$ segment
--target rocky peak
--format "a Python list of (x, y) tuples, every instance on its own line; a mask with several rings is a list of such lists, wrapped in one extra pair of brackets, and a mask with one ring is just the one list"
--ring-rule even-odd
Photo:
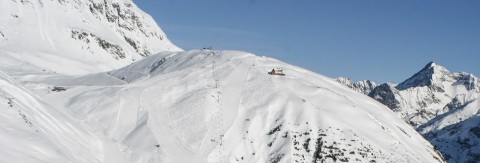
[(412, 87), (419, 87), (428, 86), (432, 88), (441, 92), (444, 91), (444, 83), (447, 82), (454, 82), (455, 80), (452, 73), (442, 66), (441, 66), (434, 62), (429, 62), (425, 67), (408, 79), (401, 83), (396, 87), (396, 89), (401, 90), (405, 90)]
[[(478, 115), (480, 112), (480, 80), (472, 74), (463, 72), (457, 73), (452, 73), (442, 66), (434, 62), (430, 62), (425, 67), (408, 79), (396, 86), (392, 84), (385, 83), (378, 86), (374, 89), (368, 95), (393, 110), (400, 117), (415, 128), (427, 138), (446, 158), (450, 162), (478, 162), (480, 156), (477, 151), (480, 147), (478, 140), (480, 133), (480, 119)], [(341, 83), (358, 91), (354, 87), (352, 82), (346, 78), (336, 79)]]

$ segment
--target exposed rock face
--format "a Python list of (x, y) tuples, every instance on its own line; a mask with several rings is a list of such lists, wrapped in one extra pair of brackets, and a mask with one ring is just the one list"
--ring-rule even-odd
[[(91, 49), (92, 48), (90, 42), (93, 41), (99, 44), (94, 44), (94, 46), (98, 46), (107, 51), (108, 53), (112, 54), (112, 57), (118, 60), (120, 59), (124, 59), (126, 56), (125, 52), (122, 47), (114, 43), (112, 43), (101, 38), (92, 33), (81, 32), (77, 31), (72, 31), (72, 38), (73, 38), (84, 41), (85, 43), (89, 45), (87, 48), (87, 49)], [(93, 51), (90, 52), (94, 53)]]
[(335, 79), (337, 80), (337, 81), (357, 91), (358, 92), (365, 94), (369, 94), (377, 85), (375, 82), (368, 80), (364, 80), (353, 83), (351, 80), (352, 79), (340, 77)]
[[(9, 68), (14, 67), (22, 67), (31, 71), (45, 70), (74, 75), (96, 72), (107, 71), (128, 65), (151, 54), (166, 51), (180, 51), (181, 49), (172, 44), (161, 29), (151, 17), (142, 11), (130, 0), (9, 0), (2, 2), (4, 7), (0, 12), (0, 27), (0, 46), (5, 47), (0, 50), (0, 53), (9, 56), (0, 62), (2, 66), (10, 64)], [(45, 64), (37, 59), (48, 60), (51, 64)], [(75, 70), (63, 68), (66, 66), (74, 67)]]
[[(147, 24), (145, 19), (137, 10), (138, 10), (132, 2), (128, 1), (123, 2), (107, 1), (100, 1), (98, 2), (90, 2), (89, 7), (90, 11), (100, 20), (106, 20), (112, 25), (117, 27), (117, 32), (122, 33), (125, 40), (138, 54), (144, 57), (149, 55), (151, 53), (149, 45), (144, 44), (142, 40), (137, 40), (135, 36), (129, 35), (125, 35), (125, 33), (134, 33), (138, 35), (142, 35), (147, 38), (154, 38), (160, 40), (166, 39), (164, 33), (155, 28), (155, 26), (151, 27), (151, 24)], [(171, 50), (176, 50), (178, 49), (172, 48)]]
[(480, 83), (478, 79), (479, 78), (477, 78), (471, 74), (463, 73), (461, 73), (456, 76), (458, 76), (458, 80), (452, 85), (461, 85), (465, 86), (465, 88), (469, 91), (479, 91), (478, 89), (480, 88), (479, 83)]
[(399, 107), (400, 103), (396, 98), (395, 96), (398, 96), (399, 92), (395, 87), (390, 84), (386, 83), (384, 83), (374, 88), (368, 95), (381, 103), (389, 107), (389, 108), (393, 108), (397, 109)]
[[(418, 72), (408, 79), (396, 86), (392, 84), (383, 84), (378, 86), (374, 89), (368, 95), (390, 108), (408, 123), (414, 127), (436, 146), (446, 157), (449, 161), (456, 162), (466, 162), (479, 159), (480, 142), (476, 135), (477, 127), (480, 123), (478, 116), (480, 113), (480, 106), (478, 101), (480, 96), (480, 87), (478, 78), (471, 74), (467, 73), (451, 73), (445, 68), (433, 62), (431, 62)], [(341, 82), (351, 88), (351, 84), (347, 82)], [(359, 90), (355, 87), (354, 90)]]

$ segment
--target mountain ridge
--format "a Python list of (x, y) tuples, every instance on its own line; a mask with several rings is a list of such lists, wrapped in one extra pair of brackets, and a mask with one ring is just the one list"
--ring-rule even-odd
[(403, 82), (397, 85), (385, 83), (376, 87), (370, 92), (366, 94), (390, 108), (400, 117), (413, 126), (441, 151), (449, 162), (465, 162), (480, 159), (479, 155), (476, 152), (480, 145), (476, 137), (476, 127), (470, 123), (476, 123), (476, 118), (480, 112), (480, 106), (478, 102), (480, 95), (480, 88), (478, 78), (471, 74), (463, 72), (457, 73), (452, 73), (442, 66), (434, 62), (430, 62), (418, 72)]

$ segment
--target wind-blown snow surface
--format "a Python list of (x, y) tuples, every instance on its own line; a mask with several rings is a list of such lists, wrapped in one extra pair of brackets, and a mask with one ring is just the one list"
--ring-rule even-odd
[(0, 141), (2, 145), (2, 152), (0, 152), (0, 162), (63, 162), (67, 161), (96, 162), (100, 161), (101, 155), (98, 154), (101, 150), (102, 143), (94, 138), (85, 128), (82, 124), (78, 124), (74, 117), (68, 113), (63, 109), (54, 108), (37, 96), (26, 89), (2, 72), (0, 72), (0, 109), (2, 110), (0, 128)]
[(142, 11), (130, 0), (0, 0), (0, 66), (5, 71), (20, 72), (39, 72), (46, 71), (74, 75), (108, 71), (126, 66), (134, 61), (162, 51), (179, 51), (180, 49), (171, 43), (164, 33), (150, 16)]
[[(84, 162), (88, 157), (90, 162), (297, 162), (315, 162), (320, 161), (335, 162), (366, 162), (374, 160), (378, 162), (443, 162), (441, 157), (427, 141), (386, 107), (365, 95), (356, 92), (327, 77), (270, 58), (254, 56), (245, 52), (197, 50), (195, 51), (156, 54), (124, 68), (106, 73), (72, 77), (45, 73), (10, 77), (4, 74), (0, 80), (3, 102), (0, 106), (8, 115), (2, 115), (2, 148), (11, 153), (0, 153), (0, 159), (9, 162), (25, 161), (66, 162)], [(266, 73), (276, 67), (284, 69), (286, 76), (273, 76)], [(77, 144), (70, 142), (73, 138)]]

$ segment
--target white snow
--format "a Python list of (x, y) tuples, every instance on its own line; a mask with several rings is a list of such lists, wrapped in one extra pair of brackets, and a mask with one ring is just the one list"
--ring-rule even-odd
[[(237, 51), (224, 51), (202, 50), (183, 51), (171, 43), (150, 16), (141, 11), (129, 0), (70, 0), (2, 0), (0, 14), (0, 111), (0, 140), (1, 146), (0, 162), (203, 162), (343, 162), (443, 162), (441, 157), (425, 139), (389, 109), (369, 97), (351, 90), (332, 79), (274, 59)], [(271, 76), (266, 72), (274, 68), (282, 68), (286, 76)]]
[[(98, 158), (100, 162), (220, 162), (268, 162), (276, 159), (282, 162), (305, 161), (312, 162), (317, 151), (327, 162), (336, 159), (347, 159), (351, 161), (404, 162), (440, 162), (441, 157), (434, 151), (432, 146), (413, 129), (383, 105), (364, 95), (354, 92), (331, 79), (311, 72), (270, 58), (259, 57), (243, 52), (227, 51), (196, 50), (187, 52), (163, 53), (152, 56), (121, 69), (110, 72), (77, 77), (49, 74), (40, 74), (35, 77), (14, 77), (39, 96), (29, 101), (44, 101), (52, 105), (47, 107), (49, 112), (29, 113), (28, 117), (46, 116), (50, 118), (31, 121), (38, 130), (51, 130), (56, 129), (55, 133), (67, 136), (75, 131), (89, 136), (77, 139), (76, 143), (91, 145), (83, 147), (78, 145), (76, 150), (89, 157)], [(282, 67), (287, 76), (274, 76), (267, 74), (270, 69)], [(69, 142), (67, 138), (59, 147), (43, 146), (43, 148), (64, 151)], [(58, 160), (83, 160), (64, 154)], [(55, 140), (61, 136), (51, 137), (47, 134), (38, 134), (48, 140)], [(53, 86), (67, 88), (59, 92), (52, 91)], [(41, 125), (47, 121), (58, 124)], [(48, 151), (47, 155), (58, 156)], [(68, 123), (69, 128), (62, 127)], [(16, 83), (19, 88), (22, 84)], [(330, 149), (332, 154), (328, 156)]]
[[(107, 71), (123, 67), (150, 54), (154, 54), (163, 51), (177, 51), (181, 50), (170, 42), (163, 31), (159, 28), (153, 19), (135, 6), (131, 1), (67, 0), (1, 0), (0, 4), (1, 8), (0, 13), (0, 54), (2, 58), (0, 65), (3, 69), (11, 69), (15, 72), (20, 71), (41, 72), (46, 71), (72, 75), (85, 74)], [(85, 36), (78, 36), (84, 32)]]
[[(408, 123), (413, 126), (444, 154), (445, 158), (450, 162), (470, 162), (480, 160), (480, 140), (480, 127), (478, 127), (478, 115), (480, 111), (479, 99), (480, 95), (480, 83), (477, 77), (468, 73), (451, 73), (444, 67), (438, 64), (431, 62), (421, 70), (410, 78), (396, 86), (393, 84), (383, 84), (374, 89), (369, 95), (383, 103), (389, 107)], [(364, 87), (360, 85), (354, 86), (351, 81), (346, 78), (339, 78), (337, 81), (359, 92), (362, 92)]]

